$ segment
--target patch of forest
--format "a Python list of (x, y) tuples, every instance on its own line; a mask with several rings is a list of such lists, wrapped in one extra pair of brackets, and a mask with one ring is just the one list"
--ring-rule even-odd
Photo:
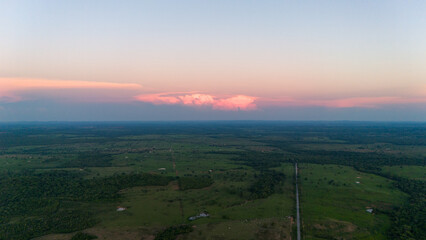
[(46, 173), (34, 174), (28, 174), (7, 176), (0, 179), (0, 209), (0, 239), (28, 239), (52, 232), (58, 233), (71, 232), (87, 228), (93, 226), (98, 220), (93, 217), (91, 210), (84, 207), (88, 204), (100, 201), (116, 201), (119, 197), (118, 192), (122, 189), (138, 186), (164, 186), (174, 179), (173, 177), (166, 177), (158, 175), (146, 174), (123, 174), (102, 178), (86, 179), (82, 178), (82, 174), (68, 171), (51, 171)]
[(248, 189), (250, 193), (249, 198), (250, 199), (257, 199), (266, 198), (273, 194), (277, 191), (277, 187), (282, 184), (285, 179), (285, 175), (282, 173), (275, 171), (270, 170), (268, 171), (262, 172), (261, 174), (257, 175), (257, 174), (254, 176), (255, 180)]
[(401, 179), (396, 179), (396, 186), (401, 190), (409, 194), (410, 195), (409, 202), (403, 206), (395, 210), (391, 215), (393, 223), (391, 228), (389, 232), (389, 236), (393, 239), (426, 239), (426, 187), (423, 181), (400, 178)]
[(179, 189), (185, 191), (183, 190), (194, 189), (199, 189), (203, 188), (208, 187), (214, 183), (214, 181), (210, 176), (204, 175), (200, 175), (202, 176), (189, 176), (179, 177), (178, 183), (179, 185)]

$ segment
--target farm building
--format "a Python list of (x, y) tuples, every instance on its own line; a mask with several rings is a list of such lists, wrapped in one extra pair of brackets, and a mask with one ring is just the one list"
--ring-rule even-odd
[(208, 213), (204, 212), (202, 213), (198, 214), (200, 215), (189, 217), (188, 219), (191, 221), (193, 221), (200, 218), (205, 218), (210, 216)]
[(126, 208), (124, 207), (119, 207), (121, 206), (117, 207), (117, 212), (121, 212), (126, 210)]

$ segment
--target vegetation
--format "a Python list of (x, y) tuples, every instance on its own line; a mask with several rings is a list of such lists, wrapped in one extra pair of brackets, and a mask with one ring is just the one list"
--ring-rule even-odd
[(85, 233), (79, 232), (78, 233), (74, 235), (71, 239), (72, 240), (88, 240), (97, 239), (97, 237), (93, 235)]
[(168, 228), (156, 235), (155, 240), (175, 240), (179, 235), (192, 232), (193, 230), (193, 228), (191, 226), (187, 225), (182, 225), (178, 226), (173, 226)]
[[(302, 219), (304, 223), (303, 233), (306, 239), (324, 238), (357, 239), (386, 239), (387, 229), (391, 227), (391, 221), (388, 216), (392, 212), (394, 207), (399, 206), (404, 203), (407, 195), (395, 188), (394, 183), (383, 177), (358, 171), (352, 167), (347, 166), (335, 165), (305, 164), (299, 164), (300, 170), (300, 180), (301, 195)], [(373, 213), (366, 212), (367, 209), (373, 209)]]
[[(301, 204), (304, 239), (344, 238), (349, 239), (425, 239), (425, 203), (426, 127), (425, 123), (283, 122), (182, 122), (174, 123), (30, 123), (0, 125), (0, 234), (0, 239), (28, 239), (53, 233), (69, 233), (60, 235), (60, 239), (71, 239), (70, 233), (90, 228), (98, 237), (131, 233), (130, 239), (140, 239), (140, 231), (147, 238), (159, 237), (158, 229), (166, 229), (165, 234), (172, 237), (179, 232), (180, 226), (190, 223), (188, 218), (206, 211), (211, 215), (193, 222), (196, 226), (192, 232), (178, 237), (184, 239), (224, 238), (235, 239), (259, 239), (288, 238), (292, 235), (294, 211), (294, 161), (299, 163)], [(124, 207), (125, 211), (117, 212), (117, 206)], [(365, 211), (367, 206), (373, 209), (372, 214)]]
[(398, 208), (391, 214), (393, 223), (391, 228), (389, 232), (389, 237), (393, 239), (426, 239), (426, 184), (422, 181), (416, 180), (412, 180), (401, 178), (397, 178), (393, 177), (396, 181), (395, 185), (400, 189), (410, 195), (409, 201), (404, 205)]
[[(2, 179), (1, 184), (0, 206), (1, 220), (0, 237), (7, 239), (26, 239), (42, 235), (51, 232), (61, 233), (62, 232), (71, 232), (87, 228), (92, 226), (99, 221), (93, 217), (92, 210), (83, 208), (83, 203), (97, 202), (101, 200), (115, 200), (119, 197), (118, 190), (136, 186), (158, 185), (156, 186), (166, 185), (174, 178), (147, 174), (137, 174), (115, 175), (103, 178), (87, 179), (82, 178), (82, 174), (65, 171), (50, 171), (50, 172), (38, 174), (27, 174), (8, 176)], [(11, 222), (10, 220), (19, 216), (19, 218)]]
[(199, 189), (207, 187), (213, 184), (214, 181), (213, 180), (210, 176), (189, 176), (185, 177), (180, 177), (179, 180), (179, 188), (182, 190), (195, 189)]
[(266, 198), (270, 196), (274, 193), (276, 192), (277, 185), (281, 185), (285, 178), (284, 173), (280, 173), (275, 171), (265, 171), (267, 172), (262, 172), (259, 176), (255, 175), (255, 182), (250, 186), (249, 190), (251, 194), (249, 199), (255, 199)]
[(111, 154), (108, 154), (96, 152), (83, 152), (78, 154), (76, 158), (71, 160), (70, 161), (63, 164), (63, 167), (68, 168), (79, 167), (77, 168), (92, 167), (106, 167), (111, 166), (111, 162), (113, 158)]

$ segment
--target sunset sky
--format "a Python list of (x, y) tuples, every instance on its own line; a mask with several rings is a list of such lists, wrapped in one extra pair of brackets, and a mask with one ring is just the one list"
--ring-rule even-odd
[(142, 120), (361, 120), (384, 121), (426, 121), (426, 1), (305, 1), (249, 1), (245, 0), (185, 1), (162, 0), (150, 1), (103, 1), (6, 0), (0, 2), (0, 121), (43, 121)]

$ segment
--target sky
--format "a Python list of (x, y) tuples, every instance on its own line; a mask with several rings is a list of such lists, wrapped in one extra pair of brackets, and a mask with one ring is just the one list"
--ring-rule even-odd
[(222, 120), (344, 120), (367, 121), (426, 121), (426, 1), (361, 0), (357, 1), (272, 1), (226, 0), (204, 1), (171, 0), (141, 1), (108, 1), (0, 0), (0, 121), (85, 121)]

